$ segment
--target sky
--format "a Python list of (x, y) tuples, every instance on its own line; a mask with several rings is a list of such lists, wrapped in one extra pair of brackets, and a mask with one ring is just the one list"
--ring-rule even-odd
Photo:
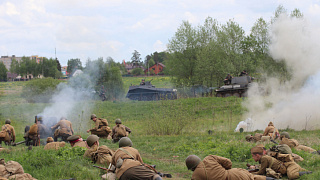
[(158, 0), (92, 0), (88, 1), (80, 0), (0, 0), (0, 56), (10, 56), (14, 55), (18, 57), (36, 55), (49, 58), (58, 58), (62, 66), (67, 65), (68, 59), (79, 58), (84, 65), (88, 58), (95, 60), (102, 56), (106, 60), (109, 56), (117, 62), (130, 61), (135, 49), (141, 54), (142, 61), (146, 56), (156, 52), (165, 51), (169, 40), (173, 38), (177, 30), (183, 21), (188, 21), (194, 26), (202, 25), (206, 17), (211, 17), (224, 25), (227, 20), (233, 19), (249, 34), (251, 28), (258, 18), (262, 17), (268, 22), (279, 5), (283, 5), (289, 13), (297, 8), (303, 13), (304, 17), (314, 22), (320, 22), (320, 0), (229, 0)]

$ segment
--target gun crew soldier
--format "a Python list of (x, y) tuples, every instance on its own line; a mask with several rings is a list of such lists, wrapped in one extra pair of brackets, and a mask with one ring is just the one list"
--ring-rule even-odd
[(282, 145), (280, 144), (285, 144), (289, 146), (291, 148), (295, 148), (297, 150), (303, 150), (303, 151), (315, 154), (319, 154), (320, 152), (320, 151), (316, 151), (316, 150), (310, 147), (302, 145), (300, 145), (298, 141), (294, 139), (291, 139), (289, 133), (287, 132), (282, 132), (280, 135), (280, 140), (281, 140), (279, 144)]
[(56, 142), (60, 136), (62, 141), (67, 141), (67, 138), (72, 135), (73, 135), (74, 131), (72, 127), (72, 123), (64, 117), (61, 117), (60, 121), (58, 123), (51, 127), (52, 130), (55, 130), (54, 135), (54, 141)]
[(73, 147), (81, 147), (88, 148), (88, 147), (85, 141), (84, 142), (80, 135), (71, 135), (73, 136), (69, 136), (67, 139), (67, 142), (68, 140), (72, 148)]
[(46, 135), (47, 137), (48, 128), (43, 124), (43, 120), (41, 116), (39, 117), (37, 117), (35, 124), (32, 125), (29, 130), (25, 135), (25, 136), (29, 137), (26, 139), (31, 140), (32, 140), (32, 144), (33, 146), (37, 146), (40, 145), (40, 139), (47, 138)]
[(119, 144), (119, 148), (114, 154), (112, 157), (112, 164), (115, 168), (116, 176), (119, 180), (126, 180), (130, 179), (141, 180), (162, 180), (162, 179), (158, 174), (147, 167), (144, 164), (140, 154), (137, 149), (133, 148), (132, 145), (133, 145), (131, 140), (127, 137), (124, 137), (120, 139)]
[(0, 145), (2, 145), (2, 141), (4, 141), (6, 145), (9, 145), (15, 142), (15, 138), (16, 138), (14, 127), (9, 124), (11, 124), (11, 120), (10, 119), (6, 119), (8, 120), (5, 120), (5, 125), (2, 126), (0, 134)]
[(189, 155), (186, 159), (186, 165), (188, 169), (189, 170), (193, 171), (192, 178), (190, 179), (195, 180), (200, 180), (205, 179), (209, 180), (228, 179), (234, 180), (232, 179), (245, 180), (270, 180), (274, 178), (267, 178), (264, 176), (250, 174), (247, 170), (239, 168), (232, 168), (232, 161), (226, 158), (214, 155), (210, 155), (206, 157), (201, 161), (201, 160), (198, 156), (194, 155)]
[(90, 149), (87, 149), (84, 155), (85, 158), (91, 158), (91, 160), (95, 163), (99, 164), (104, 165), (107, 167), (110, 165), (112, 158), (112, 156), (114, 153), (115, 152), (106, 146), (105, 145), (99, 146), (99, 137), (96, 135), (91, 135), (87, 138), (86, 142), (89, 148)]
[(120, 119), (116, 119), (115, 121), (116, 127), (115, 125), (112, 129), (112, 141), (115, 143), (119, 141), (122, 137), (127, 137), (131, 132), (130, 128), (126, 127), (127, 126), (122, 125), (122, 121)]
[[(296, 163), (295, 163), (290, 154), (286, 157), (290, 157), (284, 160), (286, 162), (283, 162), (270, 156), (264, 154), (264, 152), (263, 148), (259, 147), (253, 147), (251, 150), (251, 154), (253, 159), (260, 164), (261, 164), (260, 168), (258, 172), (254, 172), (253, 174), (262, 175), (266, 175), (275, 177), (279, 178), (283, 175), (287, 175), (289, 179), (296, 179), (300, 177), (301, 175), (311, 173), (309, 172), (298, 172), (304, 170)], [(268, 170), (270, 169), (274, 170), (272, 171)]]
[(60, 148), (65, 146), (66, 143), (64, 141), (60, 142), (54, 142), (54, 139), (52, 137), (48, 137), (47, 139), (47, 143), (44, 147), (44, 150), (54, 149), (55, 150), (61, 149)]
[[(108, 121), (106, 119), (96, 118), (98, 117), (94, 114), (91, 115), (91, 119), (94, 123), (95, 121), (95, 127), (91, 129), (87, 130), (87, 133), (91, 132), (92, 135), (97, 135), (98, 137), (107, 138), (108, 138), (109, 134), (111, 133), (111, 129), (108, 125)], [(110, 136), (109, 138), (111, 139)]]
[(270, 121), (267, 128), (266, 126), (265, 132), (264, 130), (263, 136), (269, 136), (273, 139), (277, 139), (279, 136), (279, 131), (275, 128), (273, 123), (271, 122)]

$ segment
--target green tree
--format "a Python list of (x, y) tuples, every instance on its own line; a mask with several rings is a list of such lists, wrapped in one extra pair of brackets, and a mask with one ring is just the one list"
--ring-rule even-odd
[(1, 60), (0, 65), (0, 81), (6, 81), (7, 79), (7, 73), (8, 71), (3, 62)]
[(131, 75), (132, 74), (136, 76), (141, 75), (143, 74), (143, 70), (140, 68), (135, 68), (131, 71)]
[(57, 70), (61, 72), (61, 65), (58, 59), (56, 57)]
[(19, 74), (19, 68), (20, 66), (18, 61), (14, 58), (13, 57), (10, 67), (10, 72), (13, 73)]
[(141, 55), (137, 50), (133, 50), (135, 51), (132, 53), (131, 61), (133, 65), (133, 66), (137, 67), (140, 63), (141, 59), (140, 55), (141, 57)]
[(77, 69), (81, 69), (81, 70), (83, 69), (82, 64), (80, 60), (81, 59), (76, 58), (78, 59), (72, 59), (68, 60), (67, 67), (68, 65), (67, 70), (67, 71), (71, 76), (73, 72)]
[(291, 13), (290, 16), (293, 17), (299, 18), (303, 18), (303, 14), (299, 9), (295, 8)]

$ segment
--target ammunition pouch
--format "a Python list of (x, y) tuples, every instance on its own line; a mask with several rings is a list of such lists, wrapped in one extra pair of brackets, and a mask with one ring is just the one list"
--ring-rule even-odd
[(119, 158), (116, 163), (116, 168), (119, 168), (117, 169), (121, 168), (121, 167), (123, 163), (123, 159)]

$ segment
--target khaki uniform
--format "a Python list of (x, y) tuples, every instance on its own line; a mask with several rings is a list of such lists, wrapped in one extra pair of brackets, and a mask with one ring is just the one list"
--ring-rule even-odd
[(0, 163), (0, 178), (1, 180), (8, 179), (26, 180), (37, 180), (30, 175), (31, 174), (26, 173), (25, 174), (23, 168), (18, 162), (14, 161), (9, 161), (5, 163), (3, 159)]
[(115, 152), (106, 146), (105, 145), (99, 146), (95, 144), (96, 145), (94, 145), (85, 151), (84, 157), (90, 158), (93, 162), (99, 164), (104, 165), (108, 167), (112, 160), (112, 157), (114, 153)]
[(191, 179), (194, 180), (213, 180), (224, 179), (222, 180), (229, 179), (247, 180), (262, 179), (266, 179), (265, 177), (261, 176), (255, 176), (247, 171), (247, 170), (239, 168), (231, 168), (232, 166), (232, 162), (228, 159), (223, 157), (212, 155), (208, 155), (210, 156), (205, 157), (198, 165), (194, 171)]
[(297, 164), (293, 160), (291, 156), (290, 162), (283, 162), (272, 157), (267, 155), (263, 155), (260, 160), (259, 162), (261, 165), (259, 171), (253, 174), (264, 175), (266, 174), (266, 169), (267, 167), (268, 169), (271, 164), (273, 165), (269, 168), (273, 169), (275, 172), (280, 173), (283, 175), (287, 174), (288, 178), (290, 179), (294, 179), (299, 178), (299, 171), (303, 169)]
[[(128, 133), (131, 133), (131, 129), (121, 124), (118, 124), (112, 128), (112, 138), (114, 142), (118, 142), (122, 137), (126, 137), (130, 134)], [(119, 135), (118, 132), (120, 128), (121, 128), (125, 129), (126, 133), (126, 135), (124, 136)]]
[(75, 143), (72, 147), (83, 147), (88, 148), (86, 143), (83, 141), (79, 141)]
[(259, 133), (257, 133), (253, 136), (254, 142), (256, 142), (260, 141), (263, 134)]
[(279, 134), (279, 132), (274, 126), (272, 122), (271, 121), (268, 125), (268, 126), (265, 130), (263, 134), (263, 136), (269, 136), (273, 138), (274, 139), (276, 139), (278, 134)]
[(95, 123), (95, 127), (89, 130), (92, 132), (90, 133), (96, 135), (100, 137), (108, 137), (111, 132), (111, 128), (108, 125), (108, 123), (106, 119), (97, 118)]
[(16, 138), (14, 127), (9, 124), (6, 124), (2, 126), (1, 131), (4, 131), (5, 132), (5, 136), (4, 138), (0, 138), (0, 142), (3, 141), (5, 141), (8, 145), (11, 142), (15, 142), (15, 138)]
[(57, 150), (60, 148), (65, 146), (65, 142), (61, 141), (63, 142), (52, 142), (48, 143), (44, 146), (44, 150), (54, 149)]
[[(143, 165), (143, 161), (137, 149), (130, 147), (123, 147), (121, 148), (125, 150), (124, 151), (119, 148), (112, 157), (112, 165), (116, 166), (117, 161), (120, 157), (123, 161), (123, 162), (120, 168), (116, 168), (116, 174), (117, 178), (121, 180), (130, 179), (139, 179), (143, 180), (144, 179), (152, 179), (153, 177), (158, 176), (156, 173)], [(126, 150), (129, 154), (125, 153)], [(132, 156), (134, 157), (132, 159), (131, 155)]]
[(285, 137), (282, 137), (282, 138), (279, 144), (286, 144), (291, 148), (295, 148), (297, 150), (301, 150), (311, 153), (315, 152), (316, 150), (310, 147), (304, 146), (305, 145), (300, 145), (298, 141), (294, 139), (289, 139)]
[[(56, 129), (54, 133), (54, 136), (55, 140), (59, 137), (67, 137), (73, 135), (74, 131), (72, 127), (72, 123), (68, 120), (62, 119), (64, 120), (60, 120), (57, 124), (50, 128), (52, 129)], [(57, 129), (58, 128), (60, 129)]]
[(36, 123), (31, 126), (29, 131), (27, 132), (25, 136), (26, 136), (33, 141), (32, 144), (34, 146), (36, 146), (40, 144), (40, 139), (48, 138), (46, 137), (47, 135), (48, 130), (47, 127), (43, 124), (38, 124)]

